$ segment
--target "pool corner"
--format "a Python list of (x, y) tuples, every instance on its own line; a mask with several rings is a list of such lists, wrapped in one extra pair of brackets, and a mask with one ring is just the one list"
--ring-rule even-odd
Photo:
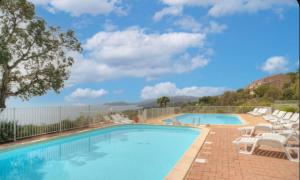
[(209, 128), (205, 127), (196, 127), (198, 128), (202, 131), (194, 141), (193, 143), (180, 159), (181, 160), (178, 160), (174, 167), (172, 169), (164, 179), (167, 180), (180, 180), (184, 179), (187, 173), (196, 157), (204, 142), (210, 130)]

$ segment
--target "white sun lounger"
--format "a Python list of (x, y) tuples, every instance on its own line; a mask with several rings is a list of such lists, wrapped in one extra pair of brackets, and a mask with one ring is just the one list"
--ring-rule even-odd
[(254, 108), (252, 111), (246, 113), (253, 115), (251, 114), (256, 113), (257, 113), (260, 108)]
[[(253, 153), (255, 149), (260, 147), (261, 146), (269, 146), (274, 148), (278, 148), (282, 149), (290, 161), (299, 162), (299, 147), (289, 147), (288, 144), (289, 137), (284, 136), (279, 134), (271, 133), (264, 133), (254, 137), (240, 137), (233, 141), (236, 147), (236, 149), (239, 153), (246, 154), (253, 154)], [(297, 154), (297, 158), (292, 157), (291, 152), (291, 151), (296, 153)]]
[(278, 124), (258, 124), (255, 126), (251, 126), (241, 127), (237, 129), (240, 131), (241, 136), (247, 136), (249, 137), (254, 135), (258, 133), (256, 132), (275, 132), (278, 130), (299, 130), (299, 116), (298, 119), (295, 121), (290, 122), (286, 123)]
[(259, 109), (255, 112), (249, 113), (254, 116), (261, 114), (261, 113), (264, 108), (257, 108)]
[(277, 120), (283, 117), (286, 113), (285, 111), (280, 111), (274, 118), (266, 120), (268, 121)]
[(109, 116), (111, 117), (113, 122), (117, 124), (121, 124), (122, 123), (120, 119), (113, 114)]
[(287, 124), (282, 124), (282, 126), (286, 129), (293, 129), (297, 130), (298, 129), (299, 131), (299, 119), (298, 117), (297, 121), (293, 122), (285, 123)]
[(127, 117), (122, 116), (119, 114), (115, 114), (116, 117), (122, 121), (128, 123), (133, 123), (133, 120), (128, 119)]
[(298, 145), (299, 143), (299, 130), (291, 129), (287, 129), (289, 130), (280, 130), (276, 131), (276, 133), (282, 135), (291, 139), (291, 140), (294, 139)]
[(296, 120), (298, 121), (283, 123), (275, 125), (273, 125), (273, 129), (275, 130), (288, 129), (299, 130), (299, 119)]
[(260, 108), (255, 114), (255, 112), (251, 114), (255, 116), (260, 116), (266, 114), (268, 110), (267, 108)]
[(291, 117), (291, 118), (284, 120), (286, 119), (281, 119), (280, 122), (282, 124), (290, 123), (295, 122), (299, 120), (299, 113), (294, 113)]
[(112, 114), (111, 116), (113, 120), (113, 122), (120, 124), (128, 124), (132, 123), (132, 121), (128, 121), (123, 119), (122, 117), (117, 115), (118, 114)]
[(278, 110), (274, 110), (272, 114), (265, 115), (262, 117), (266, 120), (274, 119), (276, 116), (280, 111)]
[(288, 112), (281, 118), (273, 119), (269, 120), (269, 122), (274, 123), (279, 123), (282, 119), (284, 121), (288, 120), (292, 117), (293, 113), (292, 112)]
[(273, 126), (270, 124), (258, 124), (255, 126), (249, 126), (238, 128), (238, 129), (240, 132), (241, 136), (248, 136), (248, 137), (252, 136), (257, 132), (262, 132), (260, 131), (267, 132), (272, 132), (273, 130)]

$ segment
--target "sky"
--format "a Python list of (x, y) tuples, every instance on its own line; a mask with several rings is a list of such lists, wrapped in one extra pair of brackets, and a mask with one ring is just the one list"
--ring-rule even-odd
[(66, 52), (76, 60), (70, 70), (71, 74), (69, 79), (59, 94), (49, 91), (45, 96), (35, 97), (28, 101), (22, 101), (16, 97), (8, 100), (8, 107), (20, 107), (48, 105), (69, 105), (102, 104), (106, 102), (122, 101), (133, 102), (156, 98), (163, 95), (170, 96), (199, 96), (218, 95), (229, 90), (234, 90), (245, 87), (254, 80), (274, 74), (295, 71), (299, 65), (299, 7), (296, 0), (228, 0), (224, 1), (212, 0), (74, 0), (29, 0), (36, 5), (36, 15), (46, 20), (49, 26), (59, 26), (64, 31), (70, 29), (74, 30), (82, 45), (83, 50), (82, 54), (75, 52)]

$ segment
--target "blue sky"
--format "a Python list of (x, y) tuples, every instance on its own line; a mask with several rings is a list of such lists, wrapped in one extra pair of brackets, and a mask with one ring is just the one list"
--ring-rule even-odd
[(64, 30), (73, 29), (81, 42), (84, 50), (82, 54), (67, 52), (75, 58), (75, 64), (70, 70), (72, 75), (59, 95), (50, 91), (45, 96), (33, 98), (29, 101), (24, 102), (17, 99), (10, 99), (8, 105), (15, 106), (98, 104), (114, 101), (126, 101), (133, 102), (165, 95), (172, 96), (177, 95), (200, 96), (220, 94), (227, 90), (232, 90), (244, 87), (252, 81), (276, 73), (295, 71), (299, 64), (299, 15), (299, 8), (295, 0), (270, 0), (261, 2), (257, 0), (234, 0), (226, 1), (202, 0), (92, 0), (88, 1), (82, 0), (75, 1), (69, 0), (31, 0), (36, 6), (37, 15), (45, 19), (49, 25), (59, 26)]

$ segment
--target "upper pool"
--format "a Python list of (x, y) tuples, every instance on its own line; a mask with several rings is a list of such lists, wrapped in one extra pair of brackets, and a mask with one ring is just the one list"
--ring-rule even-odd
[(0, 180), (93, 180), (97, 179), (106, 180), (160, 180), (164, 178), (194, 141), (200, 132), (198, 129), (183, 127), (173, 127), (145, 125), (126, 125), (122, 126), (117, 126), (79, 134), (37, 144), (30, 145), (7, 151), (0, 152)]
[[(230, 114), (183, 114), (185, 115), (180, 115), (176, 117), (176, 120), (182, 123), (187, 124), (195, 124), (197, 125), (202, 124), (206, 124), (225, 125), (236, 125), (243, 124), (243, 121), (239, 116)], [(172, 123), (172, 119), (168, 119), (163, 121), (167, 122), (165, 123), (168, 124)]]

